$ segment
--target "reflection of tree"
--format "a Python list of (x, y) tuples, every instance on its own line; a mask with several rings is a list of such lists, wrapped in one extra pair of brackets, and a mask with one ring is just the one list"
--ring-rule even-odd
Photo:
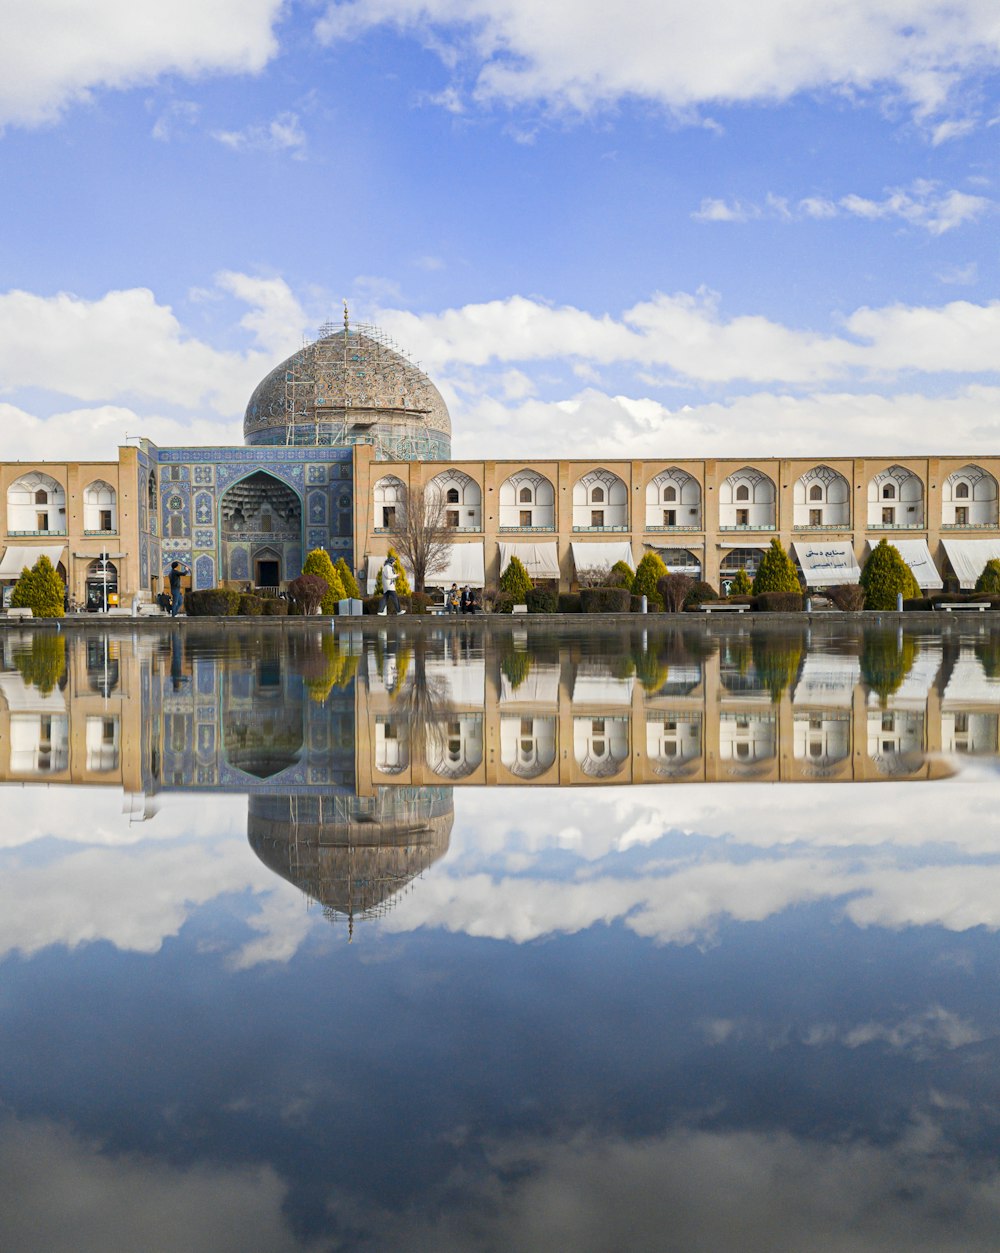
[(532, 667), (532, 654), (526, 649), (517, 649), (510, 640), (506, 638), (504, 647), (500, 659), (500, 669), (509, 682), (512, 691), (516, 692), (529, 675)]
[(864, 633), (860, 661), (861, 678), (865, 685), (879, 697), (881, 706), (885, 706), (888, 698), (898, 690), (912, 669), (917, 651), (916, 641), (911, 636), (898, 634), (891, 630), (869, 630)]
[(44, 695), (51, 693), (56, 686), (64, 684), (66, 673), (66, 656), (65, 637), (60, 634), (38, 633), (32, 638), (30, 650), (16, 651), (12, 659), (25, 683), (35, 687)]
[(776, 635), (755, 633), (751, 642), (751, 657), (762, 687), (770, 693), (772, 703), (777, 704), (786, 690), (796, 679), (802, 659), (803, 642), (800, 635)]
[(312, 700), (317, 703), (322, 703), (334, 687), (341, 689), (347, 688), (355, 676), (360, 658), (343, 648), (335, 635), (326, 633), (310, 640), (302, 658), (300, 669), (306, 690)]
[(976, 642), (974, 648), (975, 654), (982, 666), (985, 676), (992, 680), (1000, 678), (1000, 634), (991, 632), (987, 638)]

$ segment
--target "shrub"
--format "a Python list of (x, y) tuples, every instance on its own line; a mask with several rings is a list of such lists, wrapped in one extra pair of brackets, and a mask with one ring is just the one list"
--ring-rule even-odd
[(645, 595), (650, 608), (662, 610), (665, 604), (658, 589), (659, 581), (668, 575), (666, 566), (659, 554), (651, 551), (646, 553), (639, 562), (631, 587), (632, 594), (639, 596)]
[(577, 593), (559, 593), (557, 602), (559, 613), (582, 613), (581, 594)]
[(709, 583), (702, 581), (696, 581), (692, 585), (685, 597), (683, 604), (684, 609), (694, 608), (707, 601), (718, 601), (719, 595)]
[(991, 596), (1000, 596), (1000, 560), (994, 558), (987, 562), (975, 585), (975, 593)]
[(679, 612), (683, 609), (686, 598), (696, 584), (691, 576), (681, 573), (668, 573), (658, 580), (657, 588), (665, 611), (670, 612)]
[(432, 596), (425, 592), (412, 592), (409, 598), (408, 612), (421, 615), (427, 614), (432, 600)]
[(754, 610), (760, 612), (800, 612), (803, 608), (803, 597), (801, 592), (772, 591), (763, 593), (754, 597), (753, 602)]
[(524, 566), (517, 556), (513, 556), (500, 578), (499, 589), (512, 597), (512, 603), (522, 604), (526, 603), (528, 594), (533, 587), (533, 583)]
[(556, 612), (558, 604), (557, 595), (554, 591), (548, 588), (535, 588), (528, 592), (526, 604), (529, 612), (534, 613), (552, 614)]
[(928, 611), (933, 609), (935, 601), (930, 597), (904, 598), (903, 607), (904, 611)]
[(328, 593), (328, 585), (325, 580), (316, 575), (302, 574), (288, 584), (288, 594), (293, 608), (292, 612), (308, 615), (314, 614), (319, 610), (324, 598)]
[(264, 600), (258, 596), (251, 594), (241, 594), (239, 600), (239, 607), (238, 611), (240, 615), (261, 615), (264, 610)]
[(484, 606), (487, 611), (496, 614), (508, 614), (512, 612), (515, 601), (509, 593), (503, 590), (497, 590), (484, 597)]
[(34, 618), (58, 618), (64, 615), (65, 586), (49, 558), (43, 554), (30, 569), (24, 568), (11, 594), (10, 608), (30, 608)]
[(344, 590), (345, 598), (361, 599), (361, 593), (356, 578), (343, 557), (339, 557), (335, 565), (335, 570), (339, 577)]
[(794, 564), (777, 537), (773, 537), (769, 547), (764, 553), (752, 585), (752, 595), (757, 596), (767, 592), (800, 592), (801, 586)]
[(265, 616), (288, 616), (289, 607), (287, 601), (276, 597), (271, 597), (267, 598), (262, 598), (262, 611)]
[(605, 584), (606, 586), (631, 588), (635, 575), (632, 569), (626, 562), (619, 560), (612, 567)]
[(831, 587), (827, 589), (827, 593), (836, 608), (844, 612), (858, 612), (864, 608), (865, 596), (864, 589), (858, 584), (846, 584)]
[(320, 611), (327, 615), (335, 615), (337, 603), (346, 596), (343, 584), (335, 569), (329, 554), (324, 548), (317, 548), (309, 552), (302, 568), (302, 574), (320, 578), (326, 583), (327, 589), (320, 602)]
[[(630, 593), (630, 612), (635, 613), (642, 613), (642, 597)], [(649, 609), (648, 600), (647, 602), (647, 610)]]
[(751, 595), (753, 590), (752, 583), (745, 569), (742, 566), (737, 572), (731, 583), (729, 594), (730, 598), (737, 597), (742, 597)]
[(230, 589), (218, 587), (196, 591), (189, 588), (185, 595), (185, 612), (190, 616), (231, 616), (239, 613), (241, 596), (240, 592)]
[(921, 592), (912, 573), (896, 547), (882, 539), (869, 555), (861, 574), (859, 582), (865, 594), (865, 608), (869, 610), (895, 610), (899, 592), (906, 598), (917, 598), (921, 596)]
[(380, 599), (380, 595), (374, 595), (363, 598), (363, 614), (368, 615), (377, 614), (379, 609)]
[(612, 587), (582, 589), (580, 595), (582, 613), (626, 613), (630, 611), (631, 594), (627, 589)]

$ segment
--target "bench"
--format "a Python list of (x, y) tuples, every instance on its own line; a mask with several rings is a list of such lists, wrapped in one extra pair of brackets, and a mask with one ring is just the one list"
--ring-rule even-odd
[(12, 608), (8, 609), (6, 614), (7, 618), (16, 620), (23, 619), (33, 619), (33, 610), (27, 607), (25, 608)]
[(982, 612), (991, 608), (990, 602), (964, 602), (950, 603), (936, 602), (933, 609), (945, 612), (950, 612), (954, 610), (973, 610)]
[(712, 603), (703, 603), (699, 606), (699, 610), (706, 613), (717, 612), (732, 612), (743, 613), (749, 610), (751, 606), (744, 604)]
[(526, 604), (514, 604), (511, 611), (514, 614), (527, 614), (528, 609)]

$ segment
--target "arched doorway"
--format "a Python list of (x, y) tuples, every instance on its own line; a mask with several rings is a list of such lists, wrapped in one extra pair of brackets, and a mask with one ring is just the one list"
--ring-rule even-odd
[(228, 580), (252, 584), (257, 587), (278, 588), (282, 583), (300, 572), (302, 552), (302, 506), (298, 494), (287, 484), (265, 471), (258, 471), (232, 485), (224, 495), (220, 506), (223, 577)]

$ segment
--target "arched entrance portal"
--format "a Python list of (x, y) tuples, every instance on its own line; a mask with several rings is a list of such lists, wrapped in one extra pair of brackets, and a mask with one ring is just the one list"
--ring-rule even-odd
[(300, 498), (290, 486), (265, 471), (258, 471), (234, 484), (223, 496), (221, 504), (221, 526), (223, 577), (228, 580), (252, 584), (257, 587), (278, 588), (283, 582), (300, 574), (302, 557), (302, 508)]

